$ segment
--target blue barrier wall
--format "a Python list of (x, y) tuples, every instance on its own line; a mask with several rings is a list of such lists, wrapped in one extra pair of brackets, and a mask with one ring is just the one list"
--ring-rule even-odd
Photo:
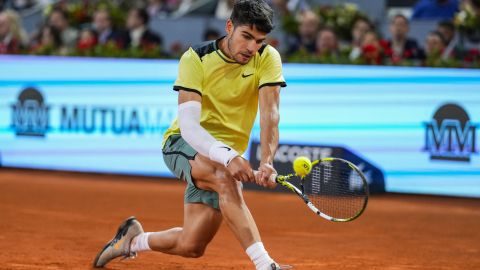
[[(472, 70), (317, 65), (285, 64), (284, 71), (288, 87), (282, 90), (280, 135), (281, 142), (289, 144), (326, 145), (342, 147), (381, 169), (385, 176), (386, 191), (480, 197), (480, 161), (478, 153), (480, 113), (480, 71)], [(1, 166), (167, 176), (171, 175), (162, 160), (161, 149), (162, 134), (176, 115), (176, 94), (171, 89), (177, 70), (178, 61), (24, 57), (0, 57), (0, 162)], [(277, 158), (294, 158), (301, 150), (279, 154)], [(256, 124), (252, 134), (252, 140), (259, 140), (259, 128)], [(308, 154), (313, 158), (330, 154), (322, 151)]]

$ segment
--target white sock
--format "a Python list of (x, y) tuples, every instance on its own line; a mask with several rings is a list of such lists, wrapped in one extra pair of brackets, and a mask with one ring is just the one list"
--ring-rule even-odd
[(256, 242), (246, 249), (246, 254), (250, 257), (251, 261), (255, 264), (256, 270), (269, 270), (272, 263), (274, 263), (273, 259), (269, 256), (267, 251), (266, 251), (262, 242)]
[(150, 232), (146, 233), (143, 233), (136, 236), (136, 240), (134, 245), (133, 243), (130, 248), (131, 253), (132, 252), (149, 251), (152, 249), (149, 246), (148, 242), (148, 238), (150, 234), (153, 234)]

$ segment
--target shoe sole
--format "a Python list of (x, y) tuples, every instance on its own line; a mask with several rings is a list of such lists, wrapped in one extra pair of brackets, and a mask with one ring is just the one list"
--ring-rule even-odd
[(123, 235), (125, 235), (128, 231), (128, 229), (136, 219), (135, 217), (130, 217), (121, 224), (118, 229), (116, 234), (113, 239), (108, 242), (105, 246), (97, 255), (94, 261), (93, 266), (95, 268), (103, 268), (103, 266), (98, 266), (96, 265), (100, 257), (103, 253), (111, 244), (115, 239), (119, 238)]

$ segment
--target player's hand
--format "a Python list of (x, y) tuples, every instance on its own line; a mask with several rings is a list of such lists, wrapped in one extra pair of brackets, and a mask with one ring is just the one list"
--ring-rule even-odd
[(256, 179), (255, 179), (257, 184), (264, 187), (269, 188), (275, 188), (276, 186), (276, 182), (271, 180), (270, 177), (271, 179), (272, 174), (277, 174), (277, 172), (271, 164), (264, 163), (263, 165), (262, 163), (258, 169), (259, 174), (258, 172)]
[(234, 180), (242, 182), (255, 182), (255, 177), (253, 173), (253, 171), (248, 161), (241, 157), (242, 156), (237, 156), (228, 164), (227, 168), (233, 177)]

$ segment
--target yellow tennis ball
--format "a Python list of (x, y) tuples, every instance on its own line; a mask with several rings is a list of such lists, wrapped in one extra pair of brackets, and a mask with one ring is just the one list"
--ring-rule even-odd
[(312, 168), (312, 164), (308, 157), (300, 156), (295, 159), (293, 163), (293, 168), (295, 172), (298, 176), (302, 177), (306, 176), (310, 172)]

